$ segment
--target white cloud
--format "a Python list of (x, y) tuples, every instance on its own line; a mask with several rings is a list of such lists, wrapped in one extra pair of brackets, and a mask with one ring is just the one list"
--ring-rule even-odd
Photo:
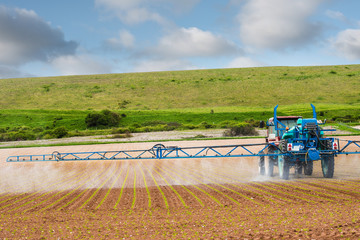
[(116, 38), (111, 38), (106, 40), (105, 42), (106, 46), (112, 49), (118, 50), (122, 50), (124, 48), (130, 48), (134, 47), (135, 38), (130, 32), (126, 30), (123, 30), (119, 32), (119, 36)]
[(134, 71), (137, 72), (142, 72), (159, 71), (180, 70), (189, 70), (196, 69), (196, 67), (186, 61), (181, 60), (167, 59), (162, 59), (160, 60), (145, 60), (139, 63), (134, 67)]
[(344, 57), (350, 60), (359, 60), (360, 58), (360, 29), (348, 29), (343, 31), (339, 32), (335, 39), (332, 40), (332, 45), (336, 50), (338, 54), (339, 55)]
[(63, 75), (67, 75), (98, 74), (107, 73), (111, 72), (111, 68), (100, 60), (98, 60), (89, 55), (85, 55), (75, 56), (69, 55), (67, 56), (62, 56), (57, 58), (52, 61), (52, 66), (56, 69)]
[[(161, 38), (156, 46), (146, 51), (135, 54), (137, 61), (133, 70), (142, 72), (153, 71), (182, 70), (188, 70), (197, 68), (190, 62), (193, 60), (199, 58), (207, 59), (217, 57), (228, 56), (238, 54), (242, 52), (235, 44), (220, 36), (218, 36), (208, 31), (204, 31), (195, 27), (190, 28), (178, 28), (171, 31), (166, 35)], [(140, 62), (139, 59), (143, 59)]]
[(155, 51), (159, 54), (163, 56), (172, 57), (200, 57), (217, 56), (233, 54), (238, 50), (235, 44), (227, 40), (208, 31), (204, 31), (194, 27), (190, 28), (183, 28), (177, 29), (173, 31), (169, 34), (160, 39), (159, 44)]
[(264, 66), (264, 64), (260, 62), (247, 57), (238, 57), (233, 60), (228, 64), (227, 68), (240, 68), (257, 67)]
[(148, 21), (152, 21), (156, 22), (160, 24), (166, 24), (166, 20), (156, 12), (149, 10), (146, 4), (147, 1), (143, 0), (95, 0), (95, 5), (100, 8), (104, 9), (106, 11), (114, 14), (123, 22), (127, 24), (137, 24), (142, 23)]
[(266, 48), (278, 50), (289, 48), (297, 48), (309, 43), (317, 38), (321, 33), (321, 25), (310, 21), (310, 17), (315, 11), (317, 7), (323, 0), (248, 0), (237, 17), (238, 22), (240, 25), (240, 37), (245, 44), (251, 46), (259, 48)]
[(73, 41), (65, 41), (63, 32), (58, 28), (54, 28), (42, 19), (33, 11), (24, 9), (13, 8), (8, 8), (4, 6), (0, 6), (0, 64), (7, 65), (19, 65), (33, 61), (41, 61), (45, 62), (49, 61), (53, 58), (66, 54), (73, 54), (77, 48), (78, 44)]
[(101, 9), (106, 11), (104, 12), (113, 14), (123, 22), (126, 24), (136, 24), (143, 23), (149, 21), (153, 21), (158, 23), (162, 25), (168, 25), (168, 20), (162, 15), (169, 15), (169, 13), (182, 14), (189, 11), (197, 4), (202, 0), (199, 0), (153, 0), (151, 1), (147, 0), (95, 0), (95, 6)]
[(327, 10), (326, 13), (327, 16), (333, 19), (339, 20), (345, 22), (347, 21), (347, 19), (342, 12), (337, 11)]

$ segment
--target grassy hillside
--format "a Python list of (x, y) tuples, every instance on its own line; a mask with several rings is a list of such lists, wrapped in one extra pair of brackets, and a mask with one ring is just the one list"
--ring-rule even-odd
[(277, 104), (284, 105), (315, 103), (336, 104), (360, 104), (360, 65), (350, 65), (348, 66), (293, 67), (275, 67), (207, 70), (143, 73), (116, 74), (100, 75), (12, 79), (0, 79), (0, 109), (39, 109), (68, 110), (111, 109), (146, 110), (213, 107), (236, 106), (272, 107)]
[[(203, 128), (224, 128), (237, 123), (246, 122), (255, 124), (272, 116), (274, 106), (279, 104), (279, 115), (301, 115), (308, 118), (312, 115), (309, 103), (315, 104), (321, 119), (327, 118), (331, 122), (353, 122), (349, 124), (359, 124), (360, 116), (360, 65), (349, 65), (347, 66), (295, 67), (277, 67), (183, 71), (76, 76), (14, 79), (0, 79), (0, 141), (8, 139), (29, 139), (54, 137), (53, 130), (62, 126), (70, 131), (69, 135), (82, 135), (165, 130)], [(90, 111), (108, 109), (123, 115), (119, 128), (106, 130), (87, 129), (84, 119)]]

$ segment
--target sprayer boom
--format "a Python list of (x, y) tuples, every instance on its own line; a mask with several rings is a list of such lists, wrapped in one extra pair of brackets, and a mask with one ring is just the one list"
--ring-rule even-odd
[[(165, 146), (162, 144), (155, 144), (152, 148), (143, 150), (132, 150), (110, 151), (83, 152), (61, 153), (56, 151), (50, 154), (36, 155), (27, 155), (11, 156), (7, 158), (6, 162), (26, 162), (49, 161), (74, 161), (97, 160), (123, 160), (146, 159), (177, 159), (200, 158), (239, 157), (269, 156), (264, 153), (269, 144), (259, 144), (228, 145), (218, 146), (186, 147), (170, 146)], [(260, 154), (257, 149), (262, 149)]]
[[(286, 155), (295, 155), (296, 153), (283, 152), (279, 148), (277, 142), (271, 143), (246, 144), (236, 145), (224, 145), (212, 146), (190, 147), (166, 146), (162, 144), (155, 144), (152, 148), (143, 150), (132, 150), (110, 151), (80, 152), (63, 153), (56, 151), (50, 154), (32, 155), (27, 155), (9, 156), (6, 161), (9, 162), (32, 162), (55, 161), (76, 161), (99, 160), (125, 160), (148, 159), (185, 159), (208, 158), (249, 157), (263, 157), (267, 156), (276, 157)], [(344, 152), (349, 146), (354, 145), (360, 150), (360, 141), (345, 141), (345, 146), (332, 152), (335, 154), (359, 154), (360, 152)], [(269, 151), (269, 148), (273, 149), (275, 148), (279, 150), (276, 153)]]

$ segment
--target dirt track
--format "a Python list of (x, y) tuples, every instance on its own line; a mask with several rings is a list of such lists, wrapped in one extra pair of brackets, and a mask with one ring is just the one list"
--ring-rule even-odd
[[(337, 157), (334, 179), (323, 179), (319, 164), (315, 163), (313, 176), (309, 177), (291, 175), (291, 180), (283, 181), (276, 178), (259, 177), (257, 173), (257, 159), (248, 158), (238, 159), (160, 160), (117, 161), (38, 163), (4, 163), (6, 156), (29, 153), (50, 153), (55, 150), (68, 151), (83, 151), (145, 148), (151, 147), (154, 143), (138, 143), (134, 144), (95, 145), (89, 146), (14, 149), (0, 150), (0, 238), (23, 238), (38, 239), (42, 237), (51, 238), (113, 238), (140, 239), (149, 238), (162, 239), (201, 238), (208, 239), (212, 237), (222, 239), (226, 238), (271, 239), (275, 238), (326, 239), (343, 238), (360, 239), (360, 168), (358, 163), (360, 159), (357, 155)], [(185, 146), (227, 144), (240, 143), (240, 140), (224, 141), (211, 142), (183, 142), (165, 143)], [(262, 138), (257, 140), (241, 140), (241, 142), (263, 142)]]

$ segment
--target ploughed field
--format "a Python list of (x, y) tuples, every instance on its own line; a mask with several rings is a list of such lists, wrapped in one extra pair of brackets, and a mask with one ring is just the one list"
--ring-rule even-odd
[[(314, 172), (312, 176), (295, 176), (293, 168), (288, 181), (258, 175), (258, 159), (253, 158), (158, 160), (99, 161), (67, 162), (6, 163), (5, 159), (10, 155), (51, 153), (56, 150), (60, 152), (133, 149), (149, 149), (154, 143), (123, 144), (15, 149), (0, 149), (0, 238), (57, 239), (89, 238), (96, 239), (110, 238), (141, 239), (176, 239), (193, 238), (208, 239), (212, 238), (225, 239), (237, 238), (260, 239), (286, 238), (313, 239), (360, 239), (360, 157), (356, 155), (336, 157), (334, 179), (323, 179), (319, 161), (314, 163)], [(166, 145), (193, 146), (251, 143), (263, 142), (263, 139), (233, 140), (181, 142), (166, 143)]]

